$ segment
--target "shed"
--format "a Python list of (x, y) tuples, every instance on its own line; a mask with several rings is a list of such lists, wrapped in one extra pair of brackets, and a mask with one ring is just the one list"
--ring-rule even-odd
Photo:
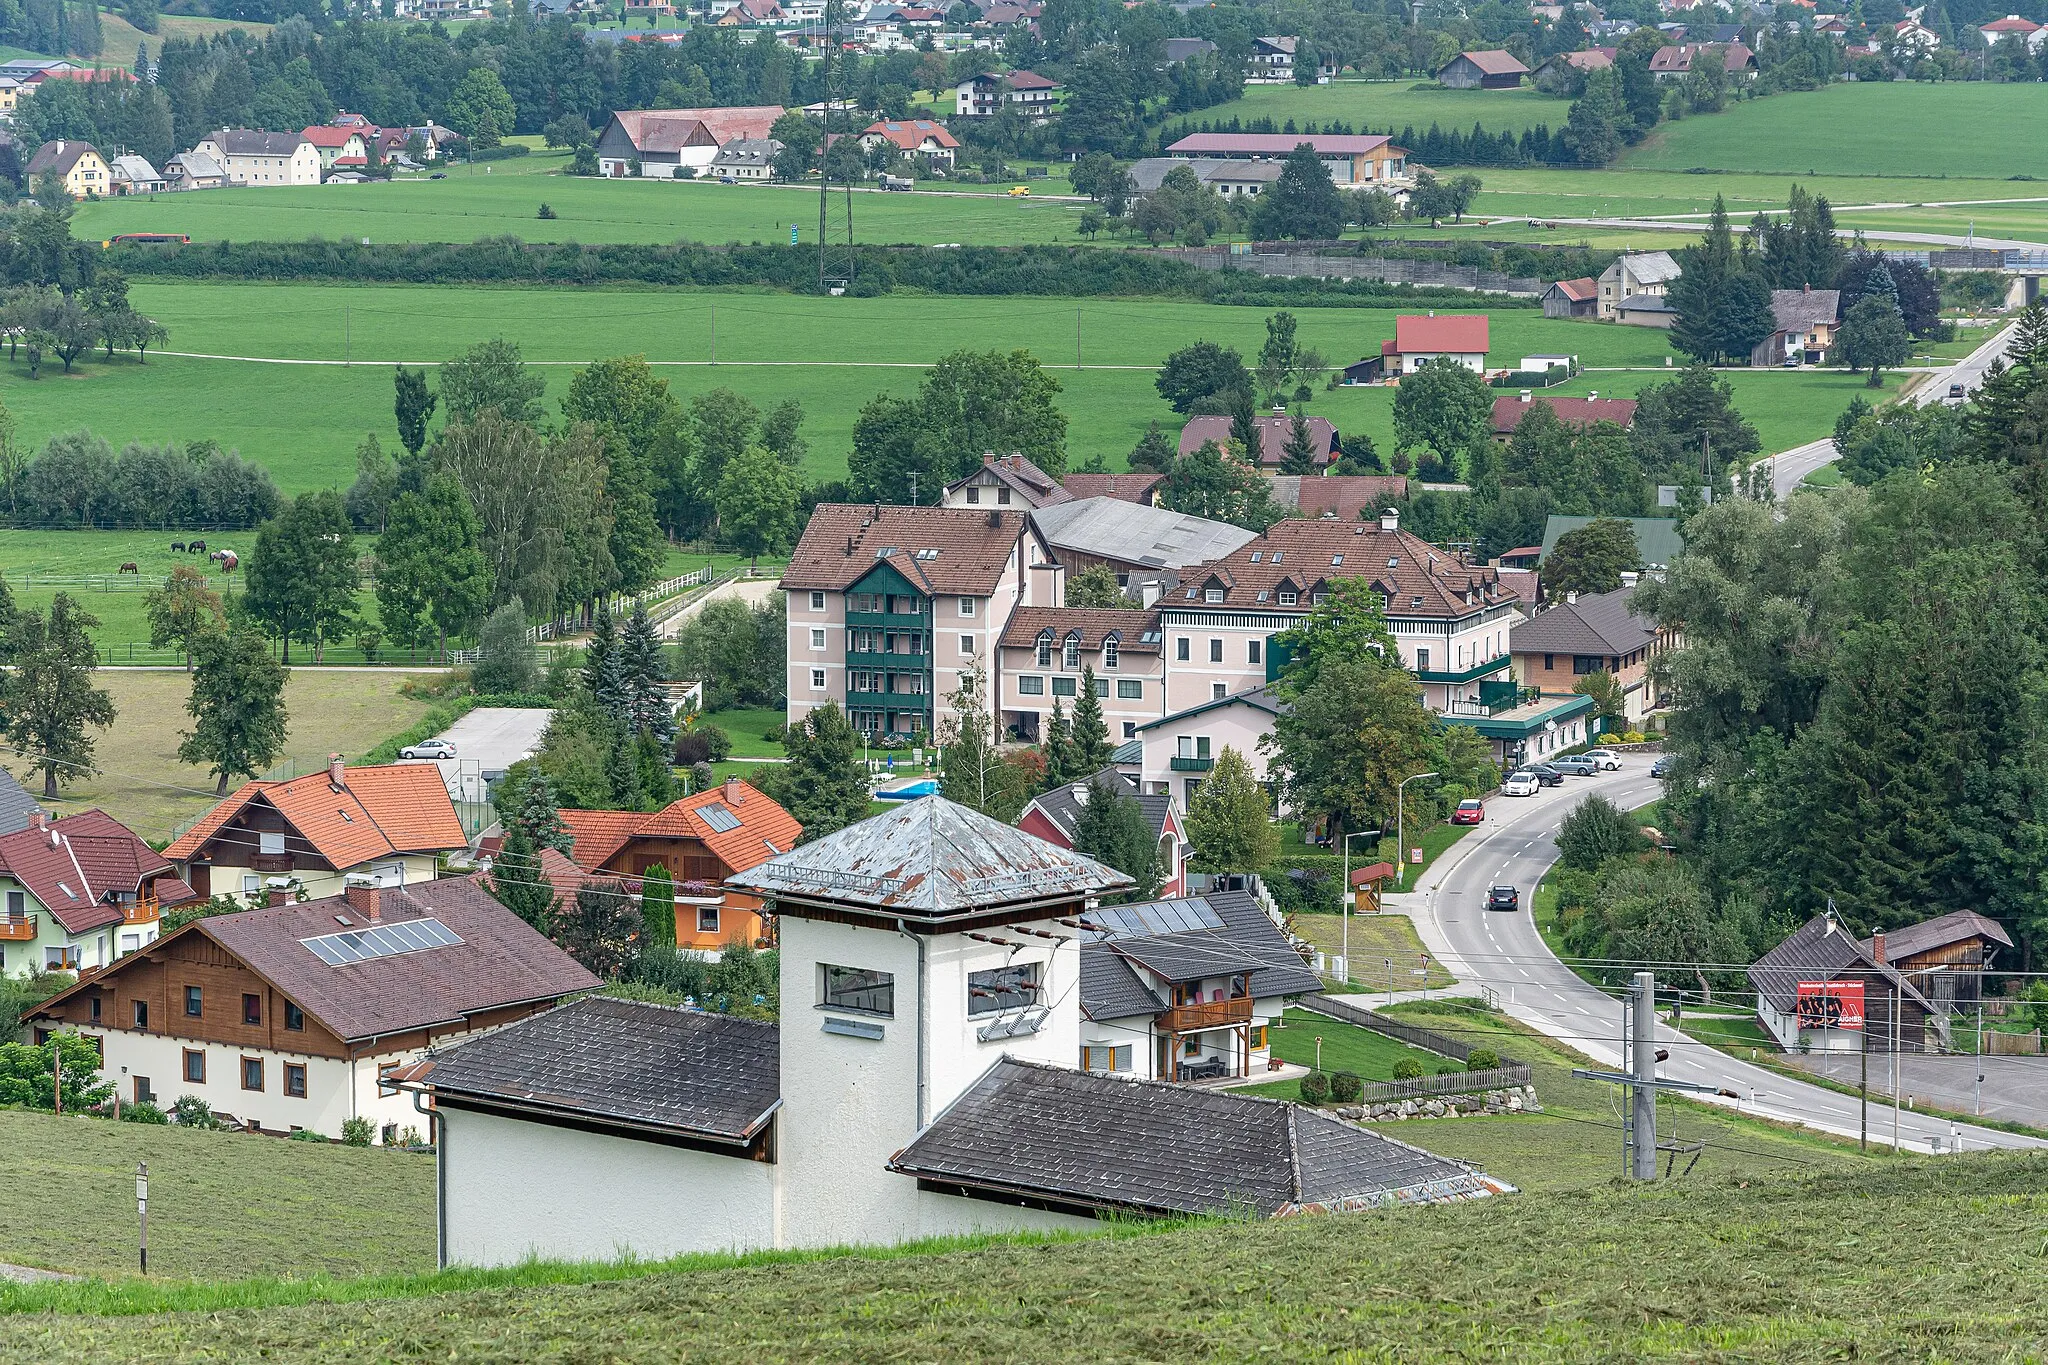
[(1441, 85), (1455, 89), (1506, 89), (1518, 87), (1529, 69), (1509, 52), (1496, 49), (1460, 53), (1436, 72), (1436, 78)]

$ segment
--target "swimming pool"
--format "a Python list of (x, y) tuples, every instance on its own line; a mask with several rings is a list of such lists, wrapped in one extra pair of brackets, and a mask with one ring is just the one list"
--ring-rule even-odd
[(875, 793), (875, 799), (887, 801), (901, 801), (912, 800), (933, 794), (938, 790), (937, 781), (930, 779), (925, 779), (908, 786)]

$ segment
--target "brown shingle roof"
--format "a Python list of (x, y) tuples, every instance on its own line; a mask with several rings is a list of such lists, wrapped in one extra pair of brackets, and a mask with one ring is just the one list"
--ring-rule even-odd
[(1406, 497), (1409, 480), (1402, 476), (1351, 475), (1301, 476), (1279, 475), (1272, 479), (1273, 498), (1278, 505), (1296, 512), (1303, 518), (1331, 517), (1341, 521), (1356, 521)]
[[(1205, 602), (1208, 587), (1224, 589), (1224, 608), (1262, 612), (1309, 611), (1311, 594), (1321, 584), (1344, 578), (1363, 579), (1389, 598), (1388, 616), (1458, 618), (1513, 600), (1498, 587), (1495, 569), (1472, 565), (1401, 530), (1383, 531), (1377, 523), (1295, 519), (1281, 522), (1227, 557), (1182, 572), (1182, 591), (1161, 600), (1161, 607)], [(1286, 589), (1300, 594), (1293, 607), (1279, 605), (1278, 593)]]
[(945, 487), (948, 495), (986, 473), (1001, 483), (1008, 485), (1023, 495), (1026, 505), (1035, 508), (1067, 502), (1074, 497), (1063, 485), (1062, 481), (1047, 473), (1032, 461), (1018, 453), (997, 457), (985, 451), (982, 464)]
[(109, 895), (138, 895), (145, 881), (163, 881), (158, 893), (164, 904), (177, 904), (193, 898), (193, 893), (173, 876), (171, 863), (118, 821), (96, 809), (80, 812), (37, 829), (32, 826), (0, 837), (0, 870), (16, 879), (71, 934), (83, 933), (121, 920), (122, 912)]
[(1529, 69), (1510, 53), (1504, 50), (1465, 51), (1459, 56), (1470, 62), (1486, 75), (1526, 74)]
[(1656, 637), (1655, 621), (1633, 613), (1630, 604), (1635, 588), (1626, 587), (1607, 593), (1581, 596), (1574, 602), (1559, 602), (1510, 630), (1510, 653), (1543, 653), (1626, 656), (1648, 646)]
[(1165, 476), (1154, 473), (1129, 472), (1120, 474), (1106, 474), (1086, 473), (1065, 475), (1060, 482), (1063, 489), (1073, 498), (1109, 497), (1146, 506), (1152, 502), (1153, 491)]
[[(782, 578), (784, 588), (845, 591), (884, 561), (920, 588), (933, 593), (986, 596), (994, 590), (1029, 523), (1024, 513), (965, 508), (821, 504), (814, 512)], [(937, 550), (936, 557), (918, 558), (919, 550)]]
[(1606, 420), (1625, 429), (1631, 426), (1637, 405), (1634, 399), (1563, 398), (1535, 397), (1526, 402), (1515, 396), (1495, 398), (1492, 408), (1492, 431), (1497, 435), (1513, 433), (1537, 402), (1549, 406), (1560, 421), (1569, 426), (1583, 427)]
[[(1230, 439), (1232, 419), (1226, 416), (1198, 416), (1189, 420), (1180, 436), (1178, 451), (1183, 455), (1195, 453), (1206, 442), (1212, 441), (1223, 447)], [(1259, 461), (1262, 466), (1278, 467), (1284, 459), (1284, 448), (1291, 435), (1292, 419), (1289, 415), (1267, 414), (1256, 418), (1261, 447)], [(1339, 436), (1332, 423), (1324, 417), (1308, 417), (1307, 424), (1314, 447), (1314, 464), (1325, 465), (1342, 452)]]
[(1031, 647), (1042, 631), (1051, 630), (1057, 646), (1073, 631), (1081, 632), (1080, 647), (1090, 658), (1101, 650), (1105, 638), (1112, 632), (1118, 633), (1120, 652), (1159, 653), (1163, 644), (1158, 611), (1105, 609), (1028, 607), (1015, 610), (999, 639), (1002, 647)]
[[(255, 803), (274, 807), (311, 852), (339, 870), (394, 853), (423, 853), (465, 848), (468, 842), (436, 764), (403, 764), (345, 768), (343, 786), (337, 790), (326, 770), (282, 782), (251, 781), (243, 785), (165, 850), (165, 857), (181, 861), (198, 855), (234, 818)], [(231, 835), (237, 853), (252, 853), (247, 837)]]

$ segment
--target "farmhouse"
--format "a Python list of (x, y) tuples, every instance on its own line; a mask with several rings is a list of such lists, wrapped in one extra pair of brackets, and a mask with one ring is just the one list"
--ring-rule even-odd
[(1295, 76), (1295, 63), (1298, 39), (1292, 36), (1254, 37), (1251, 51), (1246, 60), (1245, 84), (1293, 84)]
[(115, 195), (126, 195), (159, 191), (165, 188), (165, 180), (145, 158), (131, 154), (115, 156), (110, 164), (110, 184)]
[(199, 919), (77, 982), (30, 1013), (38, 1038), (62, 1027), (98, 1040), (105, 1074), (130, 1100), (165, 1105), (189, 1093), (256, 1132), (310, 1130), (334, 1137), (349, 1118), (368, 1118), (390, 1143), (399, 1128), (425, 1122), (391, 1083), (391, 1073), (435, 1044), (522, 1018), (599, 981), (468, 878), (410, 888), (382, 889), (354, 877), (343, 895)]
[(1683, 644), (1678, 633), (1632, 611), (1631, 602), (1635, 589), (1632, 584), (1608, 593), (1579, 595), (1556, 602), (1513, 628), (1509, 636), (1516, 681), (1550, 696), (1569, 697), (1588, 675), (1604, 672), (1612, 676), (1623, 693), (1626, 728), (1634, 728), (1662, 702), (1651, 664), (1658, 657)]
[(1946, 1019), (1915, 986), (1877, 956), (1886, 945), (1877, 937), (1869, 950), (1830, 912), (1816, 916), (1747, 968), (1747, 979), (1757, 995), (1756, 1012), (1761, 1023), (1787, 1051), (1860, 1051), (1872, 1033), (1884, 1041), (1869, 1045), (1875, 1050), (1889, 1049), (1894, 1035), (1901, 1051), (1921, 1051), (1945, 1031)]
[[(1598, 316), (1604, 320), (1619, 321), (1627, 303), (1647, 298), (1664, 299), (1670, 284), (1681, 274), (1679, 264), (1667, 251), (1618, 257), (1599, 277), (1599, 295)], [(1667, 304), (1664, 309), (1667, 320), (1660, 325), (1669, 326)], [(1638, 311), (1651, 311), (1639, 304)]]
[(1553, 282), (1541, 298), (1545, 318), (1571, 318), (1594, 317), (1598, 314), (1598, 281), (1590, 276), (1573, 280)]
[(193, 150), (209, 157), (223, 168), (225, 183), (232, 186), (318, 185), (322, 167), (319, 151), (300, 134), (239, 130), (219, 130), (200, 140)]
[(782, 106), (741, 106), (737, 107), (615, 111), (600, 134), (596, 146), (600, 176), (619, 178), (633, 173), (633, 162), (639, 162), (639, 175), (655, 178), (684, 178), (709, 168), (720, 148), (735, 141), (768, 139), (773, 123), (785, 112)]
[(286, 781), (248, 781), (164, 850), (198, 894), (264, 898), (267, 885), (295, 884), (311, 895), (330, 895), (340, 890), (349, 873), (363, 873), (380, 886), (399, 887), (433, 881), (442, 856), (466, 850), (469, 843), (437, 766), (430, 764), (347, 767), (336, 753), (325, 770)]
[(766, 181), (774, 177), (776, 159), (783, 149), (783, 144), (773, 139), (740, 139), (722, 146), (710, 162), (709, 171), (714, 177), (745, 181)]
[(1678, 80), (1710, 63), (1717, 63), (1727, 75), (1740, 77), (1754, 74), (1757, 67), (1754, 52), (1741, 42), (1667, 45), (1658, 49), (1651, 58), (1650, 69), (1654, 78), (1662, 84)]
[(1770, 296), (1775, 329), (1753, 348), (1749, 363), (1755, 366), (1774, 366), (1789, 362), (1826, 365), (1836, 336), (1840, 303), (1839, 290), (1816, 290), (1806, 286), (1798, 290), (1774, 290)]
[(32, 806), (21, 825), (0, 836), (0, 977), (21, 977), (37, 972), (98, 970), (157, 939), (162, 910), (198, 899), (168, 861), (122, 824), (98, 810), (88, 810), (54, 821)]
[[(1097, 789), (1136, 802), (1156, 840), (1162, 881), (1157, 894), (1163, 898), (1177, 898), (1187, 893), (1187, 865), (1192, 853), (1182, 818), (1169, 796), (1141, 794), (1138, 780), (1112, 767), (1036, 796), (1022, 811), (1016, 824), (1026, 832), (1062, 848), (1072, 849), (1081, 816)], [(1083, 968), (1086, 976), (1087, 955), (1084, 949)], [(1084, 1013), (1087, 1008), (1084, 983)], [(1167, 1074), (1162, 1079), (1177, 1079)]]
[(214, 189), (224, 187), (227, 175), (219, 162), (204, 153), (190, 152), (176, 155), (166, 162), (164, 170), (165, 188), (172, 190)]
[(1425, 316), (1403, 315), (1396, 317), (1396, 336), (1382, 343), (1382, 363), (1387, 377), (1399, 378), (1431, 360), (1446, 359), (1483, 375), (1489, 348), (1489, 321), (1486, 315), (1439, 315), (1432, 313)]
[(898, 121), (886, 120), (874, 122), (859, 135), (860, 145), (870, 150), (885, 145), (940, 169), (951, 169), (960, 144), (945, 128), (932, 120), (919, 119)]
[(760, 898), (723, 889), (725, 879), (796, 846), (803, 828), (784, 808), (749, 783), (735, 777), (650, 813), (564, 809), (559, 814), (573, 841), (570, 857), (578, 869), (642, 879), (655, 867), (663, 867), (676, 885), (675, 944), (683, 950), (715, 951), (731, 943), (757, 944), (766, 940)]
[(1510, 53), (1502, 50), (1464, 51), (1436, 71), (1435, 77), (1442, 86), (1457, 89), (1508, 89), (1518, 87), (1529, 69)]
[(1960, 910), (1885, 933), (1881, 931), (1861, 941), (1860, 948), (1874, 961), (1892, 967), (1942, 1011), (1950, 1013), (1976, 1006), (1983, 998), (1983, 979), (1999, 949), (2015, 946), (2006, 931), (1995, 921), (1973, 911)]
[(1310, 145), (1327, 168), (1338, 186), (1394, 185), (1405, 186), (1411, 183), (1406, 161), (1407, 152), (1385, 135), (1222, 133), (1194, 133), (1180, 139), (1166, 148), (1169, 156), (1185, 160), (1202, 158), (1217, 159), (1283, 161), (1300, 145)]
[(369, 164), (364, 133), (356, 128), (326, 125), (313, 125), (304, 129), (300, 136), (315, 148), (323, 171), (360, 169)]
[[(1285, 448), (1292, 436), (1292, 418), (1282, 411), (1255, 417), (1260, 444), (1255, 463), (1262, 471), (1271, 472), (1279, 469), (1286, 459)], [(1184, 456), (1199, 450), (1203, 444), (1214, 441), (1219, 447), (1230, 445), (1232, 419), (1225, 416), (1199, 416), (1190, 419), (1184, 426), (1179, 439), (1179, 453)], [(1329, 419), (1317, 416), (1306, 418), (1315, 469), (1320, 471), (1342, 455), (1341, 438)]]
[(89, 143), (76, 140), (56, 140), (44, 143), (31, 157), (23, 175), (29, 180), (45, 175), (55, 175), (72, 198), (106, 197), (114, 193), (109, 167), (98, 151)]
[(1190, 170), (1200, 182), (1225, 197), (1255, 197), (1279, 179), (1284, 168), (1280, 161), (1206, 158), (1151, 157), (1139, 160), (1129, 167), (1133, 188), (1140, 196), (1154, 193), (1174, 169), (1184, 167)]
[(782, 1023), (772, 1025), (594, 997), (437, 1053), (400, 1080), (434, 1098), (443, 1264), (510, 1265), (529, 1257), (590, 1257), (895, 1243), (944, 1234), (1089, 1227), (1105, 1212), (1143, 1216), (1234, 1208), (1263, 1217), (1485, 1196), (1507, 1188), (1469, 1168), (1292, 1105), (1082, 1072), (1081, 937), (1101, 897), (1130, 885), (1121, 874), (934, 795), (849, 827), (737, 876), (731, 885), (772, 899), (779, 919)]

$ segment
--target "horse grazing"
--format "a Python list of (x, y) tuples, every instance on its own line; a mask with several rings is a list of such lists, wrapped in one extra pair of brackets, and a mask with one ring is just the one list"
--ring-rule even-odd
[(171, 542), (169, 546), (170, 551), (176, 553), (182, 553), (186, 552), (186, 544), (183, 542)]
[(117, 574), (135, 574), (139, 576), (139, 568), (136, 562), (131, 561), (120, 564)]
[[(206, 552), (208, 547), (204, 540), (195, 540), (190, 542), (188, 548), (190, 553), (197, 554)], [(181, 548), (175, 546), (172, 548)]]
[(235, 551), (229, 550), (222, 550), (213, 553), (210, 558), (219, 561), (223, 573), (234, 573), (238, 566), (238, 557)]

